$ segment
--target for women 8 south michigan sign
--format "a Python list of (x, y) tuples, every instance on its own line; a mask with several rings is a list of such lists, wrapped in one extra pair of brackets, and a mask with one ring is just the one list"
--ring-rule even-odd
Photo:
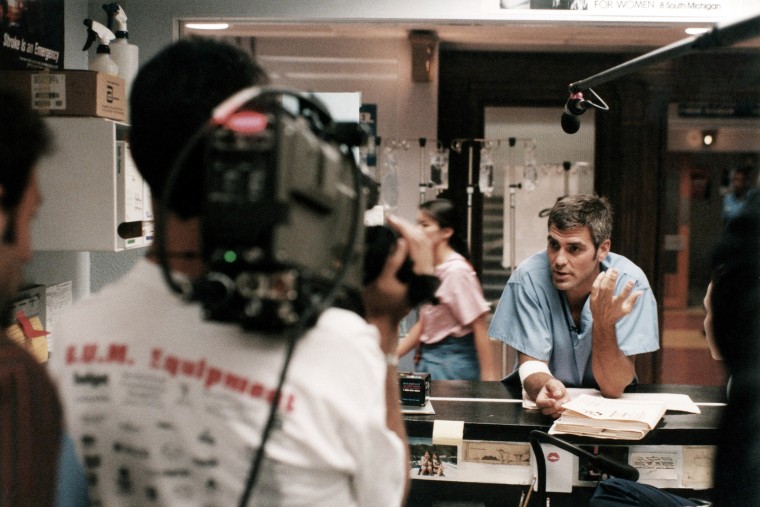
[(506, 19), (520, 10), (554, 10), (581, 11), (577, 14), (586, 14), (591, 19), (598, 16), (610, 17), (617, 21), (640, 21), (642, 17), (665, 21), (687, 20), (693, 18), (703, 21), (718, 21), (745, 16), (749, 13), (760, 10), (760, 3), (756, 0), (482, 0), (483, 12), (502, 12)]

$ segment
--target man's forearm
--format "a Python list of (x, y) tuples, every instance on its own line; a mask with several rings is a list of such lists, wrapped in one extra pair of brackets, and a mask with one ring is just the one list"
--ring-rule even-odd
[(488, 337), (487, 326), (484, 314), (475, 320), (472, 324), (476, 351), (480, 367), (481, 380), (486, 381), (496, 381), (501, 379), (498, 368), (494, 361), (491, 347), (490, 338)]
[[(386, 386), (386, 419), (388, 428), (395, 432), (401, 440), (404, 445), (404, 460), (402, 464), (405, 471), (410, 459), (404, 422), (400, 408), (400, 404), (398, 378), (399, 378), (396, 366), (389, 364), (387, 369)], [(409, 489), (409, 478), (407, 473), (404, 489), (404, 500), (406, 499)]]
[(420, 318), (412, 327), (408, 332), (407, 335), (399, 340), (399, 344), (397, 348), (397, 354), (399, 358), (404, 356), (418, 345), (421, 334), (422, 326), (422, 321)]
[(629, 279), (617, 295), (614, 294), (619, 271), (615, 268), (600, 272), (593, 285), (590, 297), (590, 307), (593, 319), (592, 332), (592, 347), (591, 358), (593, 375), (603, 396), (613, 398), (620, 397), (626, 387), (634, 379), (635, 373), (632, 360), (624, 355), (618, 345), (616, 333), (616, 323), (622, 318), (630, 314), (637, 301), (644, 292), (640, 290), (633, 292), (635, 280)]
[(632, 360), (623, 354), (618, 345), (614, 328), (606, 329), (601, 326), (594, 325), (592, 332), (592, 349), (591, 358), (593, 375), (603, 397), (616, 398), (622, 396), (624, 389), (634, 380), (635, 372)]
[[(375, 325), (381, 334), (380, 347), (388, 360), (385, 385), (386, 413), (386, 424), (389, 429), (397, 434), (404, 445), (404, 460), (401, 465), (406, 470), (410, 459), (404, 422), (400, 409), (399, 376), (394, 360), (397, 356), (396, 351), (398, 344), (398, 327), (395, 319), (384, 316), (377, 316), (366, 320), (371, 324)], [(407, 475), (404, 493), (405, 500), (409, 489), (409, 480)]]

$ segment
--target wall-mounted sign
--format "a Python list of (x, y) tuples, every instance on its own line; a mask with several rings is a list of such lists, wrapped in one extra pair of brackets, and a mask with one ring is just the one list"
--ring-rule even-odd
[(747, 16), (747, 6), (743, 0), (481, 0), (481, 6), (484, 13), (502, 13), (506, 19), (516, 14), (515, 10), (555, 10), (576, 11), (580, 14), (612, 16), (617, 21), (624, 21), (628, 18), (650, 17), (668, 19), (676, 17), (682, 20), (690, 18), (698, 18), (705, 21), (716, 21)]
[[(0, 0), (0, 38), (2, 42), (0, 49), (0, 70), (53, 69), (64, 69), (64, 0)], [(83, 38), (86, 28), (82, 27)]]
[(699, 103), (692, 102), (679, 104), (678, 103), (677, 110), (678, 117), (713, 118), (760, 118), (760, 104), (753, 102), (719, 103)]

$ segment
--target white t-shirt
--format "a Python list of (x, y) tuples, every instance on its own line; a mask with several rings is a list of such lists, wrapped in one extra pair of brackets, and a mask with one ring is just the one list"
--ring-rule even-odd
[[(237, 326), (203, 321), (200, 305), (184, 303), (167, 288), (157, 266), (143, 259), (128, 276), (77, 304), (55, 324), (55, 349), (49, 366), (58, 383), (70, 430), (90, 479), (90, 493), (95, 505), (112, 506), (126, 505), (237, 506), (265, 422), (284, 359), (284, 339), (244, 331)], [(266, 445), (266, 458), (249, 505), (316, 506), (399, 505), (406, 475), (403, 442), (386, 427), (385, 388), (386, 367), (376, 329), (354, 313), (332, 308), (323, 313), (315, 327), (298, 341), (283, 390), (279, 419)]]

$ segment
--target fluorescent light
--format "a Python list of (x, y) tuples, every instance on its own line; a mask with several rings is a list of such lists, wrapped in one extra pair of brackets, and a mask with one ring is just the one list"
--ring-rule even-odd
[(197, 22), (195, 23), (188, 23), (184, 26), (189, 29), (206, 30), (223, 30), (229, 27), (229, 23), (203, 23)]
[(693, 28), (689, 28), (685, 29), (685, 32), (690, 35), (699, 35), (707, 32), (710, 31), (710, 28), (701, 28), (691, 27)]

